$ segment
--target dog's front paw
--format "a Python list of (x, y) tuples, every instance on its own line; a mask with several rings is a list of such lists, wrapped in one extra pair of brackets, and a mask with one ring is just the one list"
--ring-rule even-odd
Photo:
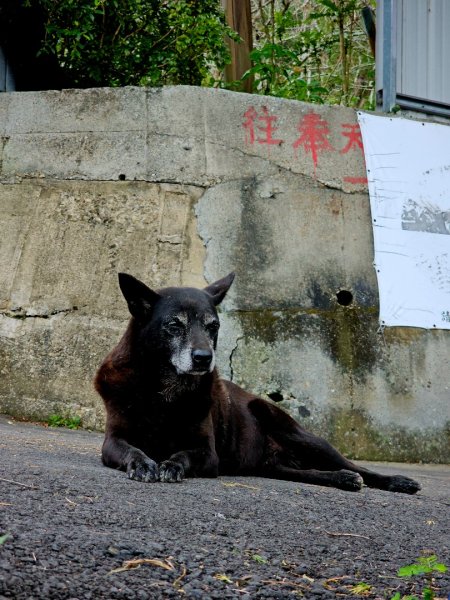
[(341, 470), (336, 472), (336, 487), (348, 491), (360, 491), (362, 487), (363, 483), (363, 478), (357, 473), (352, 471), (346, 470)]
[(421, 485), (414, 480), (405, 476), (397, 475), (392, 476), (388, 487), (388, 491), (397, 492), (410, 494), (414, 494), (421, 489)]
[(176, 482), (180, 482), (184, 477), (184, 467), (179, 463), (170, 460), (166, 460), (159, 465), (159, 477), (161, 482), (169, 482), (171, 483)]
[(128, 465), (127, 474), (130, 479), (143, 482), (154, 482), (159, 480), (159, 470), (156, 462), (147, 457), (140, 456), (132, 459)]

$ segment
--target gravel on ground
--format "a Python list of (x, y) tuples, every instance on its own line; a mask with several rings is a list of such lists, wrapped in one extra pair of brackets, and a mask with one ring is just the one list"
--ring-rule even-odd
[(423, 489), (414, 497), (366, 488), (357, 493), (316, 486), (260, 478), (222, 477), (215, 479), (190, 479), (177, 484), (146, 484), (128, 480), (124, 473), (103, 467), (100, 460), (101, 434), (78, 430), (56, 429), (21, 423), (6, 417), (0, 419), (0, 599), (33, 600), (84, 600), (113, 599), (140, 600), (164, 598), (194, 599), (225, 598), (390, 598), (413, 594), (422, 599), (424, 587), (431, 585), (436, 598), (446, 598), (450, 592), (450, 573), (433, 573), (428, 581), (425, 576), (398, 577), (398, 568), (416, 562), (419, 557), (435, 554), (439, 561), (450, 567), (450, 467), (441, 465), (402, 465), (380, 464), (371, 466), (387, 473), (399, 472), (420, 480)]

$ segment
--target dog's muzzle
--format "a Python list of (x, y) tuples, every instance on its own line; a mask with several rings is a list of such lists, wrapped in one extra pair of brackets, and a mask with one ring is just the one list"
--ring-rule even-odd
[(210, 371), (213, 359), (213, 354), (211, 350), (197, 349), (193, 349), (191, 355), (192, 357), (193, 371), (202, 373)]

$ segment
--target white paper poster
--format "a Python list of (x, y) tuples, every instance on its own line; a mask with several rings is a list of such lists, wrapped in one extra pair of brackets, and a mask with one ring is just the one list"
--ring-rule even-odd
[(357, 113), (362, 134), (368, 179), (374, 238), (375, 261), (380, 297), (380, 321), (382, 325), (450, 329), (450, 126), (420, 122), (407, 119)]

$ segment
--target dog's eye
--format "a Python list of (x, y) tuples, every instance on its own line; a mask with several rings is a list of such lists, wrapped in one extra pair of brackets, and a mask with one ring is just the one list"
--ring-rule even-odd
[(165, 330), (166, 328), (169, 332), (173, 332), (176, 333), (181, 331), (185, 328), (184, 327), (183, 323), (179, 320), (175, 319), (170, 321), (165, 324)]
[(212, 321), (206, 325), (206, 329), (212, 334), (214, 334), (218, 332), (220, 326), (218, 321)]

